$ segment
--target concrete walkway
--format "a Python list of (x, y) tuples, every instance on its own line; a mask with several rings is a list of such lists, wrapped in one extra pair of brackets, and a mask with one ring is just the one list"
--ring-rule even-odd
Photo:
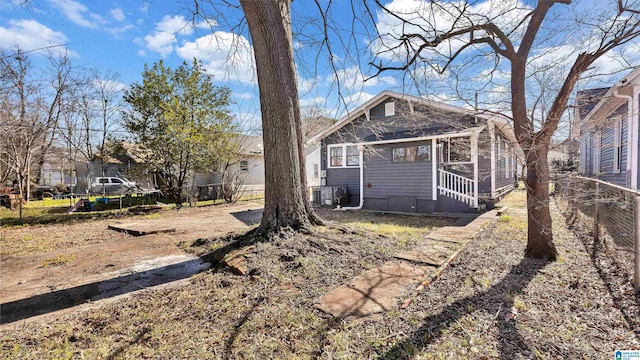
[(441, 273), (449, 264), (480, 231), (491, 221), (495, 219), (499, 211), (493, 210), (471, 219), (460, 219), (451, 226), (443, 227), (429, 234), (414, 248), (400, 252), (394, 256), (397, 260), (387, 262), (360, 275), (349, 282), (338, 287), (320, 298), (317, 307), (324, 312), (340, 318), (351, 316), (362, 317), (377, 313), (388, 311), (396, 307), (401, 296), (413, 285), (417, 286), (416, 290), (421, 289), (439, 277)]

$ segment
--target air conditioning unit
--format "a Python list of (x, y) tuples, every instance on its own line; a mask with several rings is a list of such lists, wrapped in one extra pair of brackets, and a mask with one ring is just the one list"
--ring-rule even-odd
[(348, 203), (348, 189), (346, 185), (344, 186), (338, 186), (334, 187), (330, 186), (318, 186), (312, 188), (312, 201), (315, 206), (329, 206), (344, 205)]

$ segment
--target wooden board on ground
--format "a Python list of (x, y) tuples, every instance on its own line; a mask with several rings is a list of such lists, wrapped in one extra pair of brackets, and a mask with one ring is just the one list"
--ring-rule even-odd
[(134, 236), (140, 236), (152, 234), (163, 233), (168, 233), (175, 232), (177, 228), (164, 225), (154, 224), (125, 223), (125, 224), (108, 225), (108, 229), (121, 232), (124, 232)]

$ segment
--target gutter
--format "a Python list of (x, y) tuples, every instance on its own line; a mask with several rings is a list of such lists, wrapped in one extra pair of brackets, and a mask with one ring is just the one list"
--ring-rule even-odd
[(360, 175), (360, 198), (359, 205), (355, 207), (344, 207), (334, 209), (336, 210), (340, 210), (344, 211), (351, 210), (360, 210), (363, 208), (364, 202), (364, 178), (363, 174), (364, 170), (363, 155), (363, 146), (361, 145), (357, 148), (359, 148), (359, 153)]

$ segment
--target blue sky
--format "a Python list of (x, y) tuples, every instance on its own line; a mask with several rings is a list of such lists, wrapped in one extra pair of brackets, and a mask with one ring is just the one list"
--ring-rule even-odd
[[(124, 87), (139, 80), (144, 65), (164, 59), (166, 65), (174, 67), (195, 57), (202, 61), (217, 83), (231, 88), (235, 102), (233, 110), (239, 120), (254, 123), (245, 127), (257, 128), (259, 123), (259, 98), (253, 67), (253, 55), (248, 34), (240, 10), (229, 8), (205, 9), (207, 21), (202, 18), (193, 19), (187, 7), (192, 5), (192, 1), (99, 0), (30, 0), (29, 7), (17, 6), (24, 0), (2, 0), (0, 4), (0, 49), (12, 49), (18, 44), (24, 52), (57, 44), (53, 51), (67, 51), (75, 66), (116, 70)], [(428, 67), (415, 68), (412, 73), (390, 72), (368, 81), (363, 81), (374, 72), (368, 64), (380, 44), (372, 41), (373, 20), (381, 31), (392, 33), (398, 28), (394, 19), (374, 10), (371, 18), (365, 16), (364, 8), (350, 8), (351, 1), (339, 1), (332, 4), (329, 27), (335, 68), (330, 67), (327, 49), (318, 45), (322, 26), (314, 0), (295, 0), (293, 4), (292, 14), (301, 103), (303, 107), (315, 105), (323, 109), (328, 116), (339, 117), (346, 107), (353, 108), (385, 89), (432, 97), (460, 105), (465, 103), (456, 98), (454, 90), (464, 94), (468, 107), (475, 92), (479, 92), (481, 103), (496, 110), (506, 109), (508, 71), (504, 62), (499, 65), (500, 72), (489, 78), (486, 73), (492, 66), (492, 59), (469, 66), (462, 60), (456, 70), (465, 81), (453, 87), (450, 72), (440, 75)], [(556, 5), (552, 21), (545, 23), (548, 30), (562, 30), (537, 48), (532, 64), (542, 64), (566, 56), (570, 59), (589, 35), (581, 28), (573, 28), (565, 5)], [(598, 63), (592, 72), (614, 74), (600, 82), (584, 82), (583, 87), (607, 86), (625, 74), (617, 72), (622, 65), (617, 59), (619, 54), (615, 52)], [(392, 0), (388, 6), (397, 10), (420, 8), (424, 0)], [(475, 2), (475, 9), (482, 13), (494, 13), (496, 1), (487, 0)], [(590, 9), (603, 8), (597, 0), (582, 0), (573, 5), (576, 10)], [(635, 41), (625, 49), (636, 66), (640, 47)], [(505, 26), (518, 21), (518, 12), (510, 12), (508, 16), (503, 16), (497, 21)], [(374, 60), (393, 64), (397, 54), (384, 54)], [(517, 3), (526, 13), (529, 1), (507, 0)], [(440, 15), (438, 25), (445, 28), (448, 20)], [(553, 68), (562, 73), (564, 62)], [(460, 44), (454, 41), (445, 45), (454, 48)], [(470, 60), (477, 52), (471, 51), (467, 56)], [(31, 56), (40, 56), (38, 51)]]
[[(19, 6), (20, 0), (9, 0), (0, 4), (0, 48), (10, 50), (19, 45), (24, 52), (56, 45), (51, 51), (67, 52), (76, 66), (116, 70), (124, 87), (139, 80), (145, 63), (151, 64), (163, 58), (165, 65), (174, 67), (195, 57), (201, 60), (217, 84), (229, 86), (232, 90), (235, 103), (233, 110), (241, 121), (253, 121), (254, 125), (259, 121), (259, 99), (251, 50), (246, 29), (242, 31), (232, 28), (241, 22), (242, 15), (239, 10), (220, 8), (218, 14), (210, 13), (207, 21), (201, 18), (194, 20), (187, 8), (190, 2), (127, 0), (87, 1), (65, 0), (31, 0), (29, 7)], [(326, 52), (321, 54), (319, 62), (315, 60), (318, 49), (302, 43), (312, 43), (318, 30), (318, 24), (302, 24), (305, 13), (316, 8), (306, 9), (313, 2), (295, 1), (293, 12), (298, 21), (293, 26), (304, 35), (296, 36), (295, 44), (299, 69), (301, 105), (308, 106), (316, 105), (326, 109), (326, 115), (335, 116), (339, 110), (333, 72), (322, 58), (327, 58)], [(340, 75), (349, 82), (341, 92), (349, 100), (364, 100), (398, 82), (388, 75), (362, 86), (364, 78), (359, 69), (347, 67), (340, 69)], [(33, 59), (44, 54), (45, 50), (29, 53)], [(344, 14), (336, 8), (336, 14)]]

